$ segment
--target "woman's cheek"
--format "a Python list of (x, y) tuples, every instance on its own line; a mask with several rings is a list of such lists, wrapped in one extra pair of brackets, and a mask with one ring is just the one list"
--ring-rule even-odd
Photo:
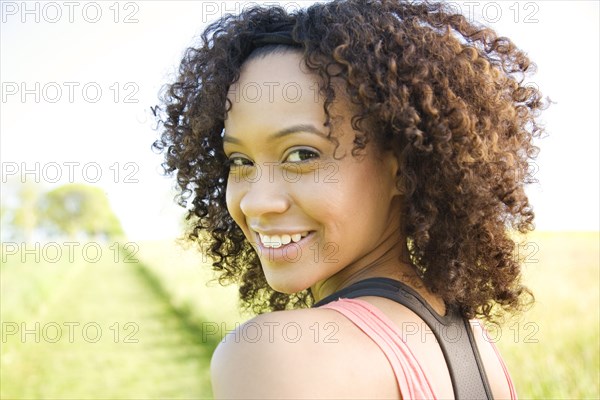
[(241, 227), (240, 223), (242, 223), (243, 219), (240, 207), (240, 203), (242, 195), (242, 189), (238, 183), (236, 183), (234, 178), (230, 175), (227, 182), (226, 191), (226, 202), (227, 208), (229, 213), (237, 224)]
[(337, 173), (339, 171), (339, 167), (336, 163), (330, 162), (319, 162), (304, 169), (300, 172), (296, 171), (289, 171), (284, 174), (284, 176), (288, 182), (296, 182), (302, 185), (309, 186), (313, 188), (322, 187), (327, 187), (338, 182)]

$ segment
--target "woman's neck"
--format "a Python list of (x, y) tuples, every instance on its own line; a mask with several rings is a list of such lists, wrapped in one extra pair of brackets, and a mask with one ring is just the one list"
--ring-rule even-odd
[(401, 281), (413, 286), (415, 282), (421, 283), (415, 268), (410, 262), (405, 239), (398, 228), (386, 233), (381, 242), (377, 248), (330, 277), (318, 282), (310, 288), (315, 301), (317, 301), (354, 283), (372, 277), (387, 277)]

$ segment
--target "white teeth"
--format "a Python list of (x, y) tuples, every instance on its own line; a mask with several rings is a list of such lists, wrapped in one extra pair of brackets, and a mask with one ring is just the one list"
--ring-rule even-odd
[(259, 234), (262, 243), (265, 247), (270, 248), (278, 248), (291, 242), (299, 242), (302, 238), (307, 236), (309, 232), (307, 231), (305, 232), (293, 234), (273, 235), (270, 236), (268, 235)]

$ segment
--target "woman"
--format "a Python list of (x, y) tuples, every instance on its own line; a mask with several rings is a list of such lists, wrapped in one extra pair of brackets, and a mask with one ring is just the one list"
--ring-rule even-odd
[(162, 137), (154, 145), (165, 152), (165, 172), (177, 174), (180, 204), (189, 207), (189, 239), (200, 241), (212, 257), (222, 283), (239, 283), (241, 304), (260, 314), (224, 338), (214, 353), (211, 365), (214, 396), (220, 398), (516, 398), (515, 390), (501, 358), (476, 318), (492, 320), (505, 312), (522, 310), (533, 296), (520, 282), (520, 268), (511, 231), (531, 231), (534, 216), (522, 186), (529, 180), (528, 163), (537, 153), (531, 140), (542, 131), (534, 119), (543, 105), (538, 90), (523, 85), (521, 77), (532, 68), (529, 59), (509, 41), (450, 12), (443, 4), (394, 1), (336, 0), (289, 14), (280, 7), (247, 9), (237, 16), (227, 15), (207, 28), (198, 47), (188, 49), (182, 61), (178, 80), (167, 88)]

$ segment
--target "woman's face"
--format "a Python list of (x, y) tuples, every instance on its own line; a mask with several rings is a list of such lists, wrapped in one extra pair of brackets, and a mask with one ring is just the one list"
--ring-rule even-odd
[(363, 156), (355, 157), (351, 154), (355, 133), (350, 124), (351, 112), (340, 99), (332, 109), (332, 114), (342, 116), (341, 122), (335, 124), (333, 134), (340, 146), (328, 138), (322, 99), (318, 95), (318, 78), (301, 68), (301, 56), (297, 51), (267, 55), (244, 64), (238, 83), (230, 88), (228, 96), (233, 105), (225, 121), (224, 150), (231, 164), (226, 193), (228, 210), (258, 253), (267, 281), (275, 291), (293, 293), (325, 283), (328, 279), (340, 279), (374, 263), (390, 251), (384, 244), (400, 227), (398, 193), (395, 186), (397, 167), (396, 157), (390, 152), (382, 154), (369, 144)]

